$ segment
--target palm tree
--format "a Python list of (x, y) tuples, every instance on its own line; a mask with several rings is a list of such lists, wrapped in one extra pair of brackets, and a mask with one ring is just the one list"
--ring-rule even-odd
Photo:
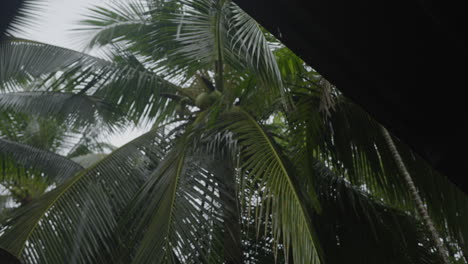
[[(346, 99), (314, 71), (274, 39), (231, 1), (192, 0), (188, 1), (131, 1), (108, 8), (95, 8), (84, 23), (87, 34), (91, 34), (90, 47), (101, 47), (107, 50), (107, 59), (100, 59), (81, 53), (30, 41), (11, 38), (1, 44), (0, 89), (6, 92), (0, 103), (6, 109), (16, 108), (23, 113), (60, 115), (69, 126), (103, 124), (111, 129), (124, 118), (136, 123), (149, 122), (153, 127), (149, 132), (114, 151), (98, 162), (57, 184), (55, 188), (8, 215), (1, 232), (0, 245), (27, 263), (242, 263), (270, 263), (276, 259), (289, 263), (339, 263), (350, 260), (363, 263), (437, 263), (438, 257), (420, 221), (409, 214), (415, 209), (399, 174), (383, 146), (377, 123)], [(433, 172), (409, 150), (404, 150), (405, 159), (414, 161), (415, 170), (431, 172), (415, 179), (437, 226), (458, 253), (467, 233), (464, 220), (468, 211), (465, 196), (443, 178)], [(22, 97), (15, 89), (26, 86), (37, 93)], [(423, 183), (428, 179), (439, 182), (436, 186)], [(66, 167), (65, 162), (55, 161), (54, 165)], [(11, 149), (7, 155), (21, 155)], [(45, 101), (49, 107), (43, 111), (41, 107)]]
[[(75, 122), (73, 125), (56, 114), (54, 119), (44, 117), (48, 110), (43, 105), (55, 100), (56, 93), (43, 93), (39, 91), (20, 91), (21, 87), (15, 87), (15, 91), (0, 94), (0, 114), (2, 121), (0, 128), (0, 153), (2, 160), (0, 167), (1, 178), (0, 183), (9, 194), (3, 196), (1, 208), (6, 208), (8, 204), (18, 204), (23, 206), (42, 195), (46, 190), (56, 184), (61, 182), (74, 175), (85, 167), (90, 158), (99, 156), (91, 153), (103, 153), (112, 146), (96, 141), (97, 138), (80, 138), (80, 135), (89, 132), (95, 127), (90, 125), (82, 126)], [(73, 100), (64, 100), (66, 104), (73, 103)], [(36, 111), (34, 115), (24, 114)], [(84, 121), (76, 118), (74, 121)], [(82, 107), (87, 105), (81, 102)], [(66, 115), (65, 111), (60, 113)]]

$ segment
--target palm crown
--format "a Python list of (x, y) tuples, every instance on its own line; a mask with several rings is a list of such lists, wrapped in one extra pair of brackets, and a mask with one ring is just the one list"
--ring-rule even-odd
[[(111, 132), (129, 122), (152, 124), (150, 131), (109, 154), (101, 160), (86, 168), (69, 159), (47, 151), (43, 148), (20, 144), (0, 135), (0, 153), (6, 157), (1, 169), (13, 179), (12, 168), (20, 167), (53, 182), (51, 190), (6, 214), (0, 237), (0, 245), (29, 263), (242, 263), (270, 263), (275, 260), (287, 263), (340, 263), (350, 258), (359, 263), (437, 263), (439, 259), (419, 220), (409, 214), (415, 207), (378, 129), (379, 125), (364, 112), (344, 98), (337, 90), (276, 40), (231, 1), (215, 0), (168, 1), (122, 1), (109, 8), (95, 7), (83, 22), (83, 31), (90, 37), (89, 48), (104, 48), (107, 59), (31, 41), (10, 37), (1, 43), (0, 108), (8, 117), (12, 111), (22, 115), (53, 116), (69, 130), (94, 132), (99, 128)], [(467, 198), (444, 178), (437, 174), (402, 144), (397, 143), (405, 160), (415, 165), (410, 168), (427, 206), (453, 252), (461, 254), (468, 231), (463, 222), (468, 211)], [(42, 160), (53, 161), (50, 166), (40, 166)], [(367, 251), (379, 242), (384, 248)], [(35, 160), (25, 157), (35, 151)]]

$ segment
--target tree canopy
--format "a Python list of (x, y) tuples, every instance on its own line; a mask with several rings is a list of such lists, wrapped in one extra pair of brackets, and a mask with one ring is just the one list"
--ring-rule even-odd
[[(416, 212), (417, 208), (380, 130), (380, 125), (229, 0), (128, 0), (90, 9), (80, 28), (89, 48), (103, 50), (101, 57), (11, 36), (0, 42), (0, 169), (5, 198), (1, 205), (0, 246), (26, 263), (273, 263), (441, 263), (435, 247)], [(402, 157), (454, 263), (466, 263), (468, 206), (467, 197), (443, 176), (435, 172), (406, 146), (394, 138)], [(117, 149), (101, 141), (99, 136), (119, 132), (121, 128), (142, 123), (150, 124), (151, 130)]]

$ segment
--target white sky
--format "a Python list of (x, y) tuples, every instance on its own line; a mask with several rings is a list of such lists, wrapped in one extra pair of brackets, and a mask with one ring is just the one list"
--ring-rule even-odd
[(33, 29), (26, 29), (24, 34), (20, 36), (43, 42), (68, 48), (78, 49), (82, 48), (73, 41), (71, 30), (72, 29), (77, 27), (77, 23), (87, 12), (87, 8), (96, 5), (104, 4), (107, 1), (101, 0), (40, 0), (45, 3), (44, 10), (40, 12), (40, 17), (38, 22)]
[[(32, 28), (25, 29), (23, 34), (16, 34), (16, 36), (76, 50), (83, 50), (83, 44), (77, 41), (76, 34), (72, 32), (72, 29), (76, 28), (79, 20), (83, 18), (83, 14), (87, 14), (87, 8), (97, 5), (103, 5), (112, 1), (113, 0), (42, 0), (46, 4), (44, 9), (40, 14), (40, 19), (36, 25)], [(116, 146), (120, 146), (145, 132), (144, 128), (140, 128), (134, 129), (130, 128), (116, 135), (109, 137), (108, 142)]]

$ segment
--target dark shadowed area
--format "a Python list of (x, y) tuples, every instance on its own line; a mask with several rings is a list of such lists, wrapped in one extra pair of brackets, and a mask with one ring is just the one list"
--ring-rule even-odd
[(398, 1), (378, 1), (362, 0), (356, 1), (334, 0), (293, 0), (289, 1), (273, 0), (234, 0), (239, 5), (310, 65), (338, 87), (343, 93), (361, 106), (431, 164), (436, 169), (447, 176), (467, 194), (468, 186), (463, 182), (465, 175), (460, 173), (464, 168), (464, 155), (458, 154), (466, 148), (465, 88), (466, 84), (466, 48), (464, 14), (465, 10), (463, 1), (424, 1), (420, 0)]

